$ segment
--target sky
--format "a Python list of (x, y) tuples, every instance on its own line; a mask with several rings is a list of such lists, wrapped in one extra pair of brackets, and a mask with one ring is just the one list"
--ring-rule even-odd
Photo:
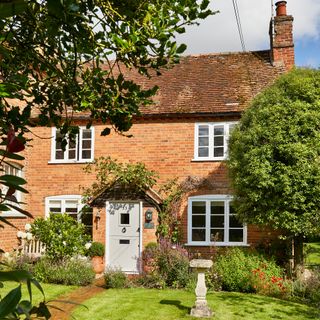
[[(187, 27), (187, 33), (178, 36), (178, 41), (186, 43), (188, 47), (185, 54), (194, 54), (224, 52), (242, 51), (233, 7), (232, 0), (210, 0), (210, 8), (214, 11), (219, 11), (219, 13), (200, 21), (200, 25)], [(293, 27), (295, 50), (296, 65), (309, 67), (320, 68), (320, 0), (287, 0), (287, 14), (294, 17)], [(247, 51), (260, 50), (269, 49), (269, 23), (271, 16), (271, 6), (272, 0), (237, 0), (240, 15), (243, 34)], [(273, 0), (273, 4), (277, 1)]]

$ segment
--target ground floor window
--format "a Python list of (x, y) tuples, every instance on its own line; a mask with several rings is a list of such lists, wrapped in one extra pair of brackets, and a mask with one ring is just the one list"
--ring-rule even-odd
[(223, 195), (208, 195), (202, 196), (190, 197), (188, 203), (188, 244), (199, 245), (245, 245), (247, 242), (247, 230), (246, 226), (239, 222), (236, 217), (231, 196)]
[(92, 236), (93, 224), (92, 208), (85, 205), (81, 202), (81, 195), (62, 195), (60, 196), (54, 196), (46, 198), (46, 216), (49, 216), (50, 213), (57, 214), (65, 213), (73, 217), (76, 221), (81, 222), (86, 226), (87, 235), (88, 234)]

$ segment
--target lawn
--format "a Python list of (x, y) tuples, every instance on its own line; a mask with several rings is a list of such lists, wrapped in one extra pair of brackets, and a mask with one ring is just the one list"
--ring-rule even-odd
[[(41, 284), (45, 294), (46, 300), (47, 301), (57, 298), (59, 296), (72, 291), (76, 289), (78, 287), (74, 286), (69, 286), (50, 284)], [(14, 282), (4, 282), (4, 287), (0, 289), (0, 294), (2, 297), (7, 293), (14, 288), (18, 286), (18, 284)], [(34, 304), (38, 304), (39, 302), (43, 301), (43, 297), (41, 292), (33, 285), (32, 286), (32, 294), (33, 302)], [(23, 298), (29, 299), (29, 294), (28, 296), (27, 288), (25, 284), (22, 285), (22, 290)]]
[(306, 264), (315, 265), (315, 264), (320, 265), (320, 242), (316, 242), (312, 243), (307, 243), (306, 246), (306, 250), (305, 250), (307, 254), (306, 259)]
[[(87, 310), (82, 307), (77, 307), (72, 315), (78, 320), (92, 319), (97, 320), (126, 320), (163, 320), (192, 319), (188, 315), (195, 298), (192, 292), (177, 290), (161, 290), (136, 288), (134, 289), (110, 289), (88, 300), (83, 303), (90, 309)], [(315, 309), (302, 304), (290, 302), (268, 297), (251, 294), (247, 294), (221, 292), (217, 293), (210, 293), (207, 297), (209, 305), (215, 313), (214, 320), (233, 320), (240, 319), (253, 320), (286, 319), (291, 320), (314, 319), (320, 319), (320, 310)]]

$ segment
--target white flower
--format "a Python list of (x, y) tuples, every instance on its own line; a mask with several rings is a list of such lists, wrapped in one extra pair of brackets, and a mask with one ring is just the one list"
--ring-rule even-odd
[(27, 223), (25, 226), (25, 230), (28, 231), (32, 230), (31, 229), (31, 224)]
[(27, 232), (26, 234), (26, 238), (28, 241), (32, 240), (33, 236), (30, 232)]
[(85, 244), (85, 249), (88, 250), (89, 250), (92, 244), (89, 242)]
[(64, 241), (62, 242), (65, 247), (66, 245), (66, 241)]
[(21, 232), (21, 237), (22, 239), (26, 239), (27, 235), (25, 232)]
[(18, 231), (17, 233), (17, 237), (20, 238), (22, 238), (22, 235), (25, 233), (22, 231)]

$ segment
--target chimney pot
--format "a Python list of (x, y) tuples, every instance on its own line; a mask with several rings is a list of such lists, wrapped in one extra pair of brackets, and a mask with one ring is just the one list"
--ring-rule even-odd
[(285, 16), (287, 15), (286, 8), (287, 1), (279, 1), (275, 3), (276, 7), (276, 16)]

